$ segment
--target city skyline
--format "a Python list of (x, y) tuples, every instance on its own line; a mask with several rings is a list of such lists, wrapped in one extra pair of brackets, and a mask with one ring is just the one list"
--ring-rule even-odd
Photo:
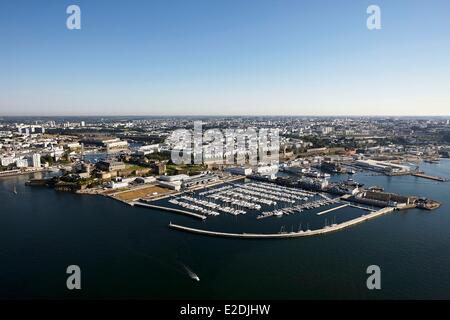
[[(0, 116), (117, 116), (121, 115), (150, 116), (202, 115), (227, 116), (263, 115), (306, 116), (449, 116), (450, 62), (450, 23), (446, 17), (450, 4), (446, 1), (433, 1), (433, 5), (419, 1), (342, 1), (338, 7), (329, 1), (251, 1), (241, 2), (233, 1), (209, 3), (205, 1), (165, 3), (161, 1), (137, 2), (135, 6), (127, 6), (125, 2), (45, 1), (31, 4), (19, 1), (2, 4), (0, 14), (0, 37), (4, 44), (0, 66), (3, 71), (0, 77)], [(72, 4), (80, 5), (82, 16), (82, 30), (67, 30), (66, 25), (66, 8)], [(371, 3), (381, 7), (382, 29), (369, 31), (366, 26), (367, 8)]]

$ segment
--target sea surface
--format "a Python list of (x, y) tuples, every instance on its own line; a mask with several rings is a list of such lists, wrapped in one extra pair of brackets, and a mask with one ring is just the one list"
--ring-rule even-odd
[[(425, 196), (442, 202), (444, 206), (432, 212), (415, 209), (393, 213), (338, 232), (310, 238), (275, 240), (250, 240), (214, 238), (180, 232), (168, 228), (169, 222), (215, 230), (279, 232), (282, 225), (288, 231), (298, 229), (303, 220), (302, 214), (279, 218), (256, 219), (256, 214), (249, 213), (242, 217), (221, 216), (208, 218), (204, 223), (185, 216), (144, 208), (135, 208), (101, 196), (84, 196), (24, 185), (30, 176), (0, 178), (0, 299), (109, 299), (375, 299), (450, 299), (450, 182), (444, 183), (413, 177), (386, 177), (363, 171), (351, 177), (367, 186), (379, 185), (387, 191), (403, 194)], [(81, 290), (70, 291), (66, 287), (66, 267), (77, 264), (81, 269)], [(381, 269), (381, 290), (371, 291), (366, 288), (366, 270), (369, 265), (378, 265)], [(325, 214), (311, 223), (318, 227), (323, 226), (325, 218), (338, 220), (362, 213), (356, 209), (346, 208), (329, 215)], [(450, 177), (450, 160), (442, 160), (440, 164), (423, 164), (420, 168), (430, 174)], [(202, 281), (198, 282), (190, 278), (185, 266), (197, 274)], [(347, 176), (332, 176), (333, 180), (347, 179)], [(12, 194), (16, 185), (18, 195)]]

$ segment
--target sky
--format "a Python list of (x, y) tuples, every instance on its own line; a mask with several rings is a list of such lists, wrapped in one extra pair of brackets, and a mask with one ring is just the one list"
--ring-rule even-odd
[[(225, 115), (450, 115), (450, 0), (149, 0), (87, 0), (83, 1), (49, 0), (0, 0), (0, 115)], [(81, 8), (81, 30), (69, 30), (66, 26), (66, 8), (73, 3)], [(367, 6), (375, 4), (381, 8), (381, 30), (367, 30)]]

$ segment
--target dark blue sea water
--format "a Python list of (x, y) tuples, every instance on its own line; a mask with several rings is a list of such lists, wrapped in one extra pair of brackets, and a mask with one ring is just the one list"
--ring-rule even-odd
[[(368, 185), (381, 185), (388, 191), (405, 194), (426, 196), (444, 202), (443, 207), (434, 211), (410, 210), (393, 213), (339, 232), (311, 238), (280, 240), (246, 240), (213, 238), (179, 232), (167, 228), (169, 222), (215, 229), (250, 228), (278, 233), (280, 224), (288, 229), (297, 227), (302, 215), (278, 219), (270, 218), (257, 221), (251, 214), (241, 217), (222, 216), (208, 219), (205, 224), (184, 216), (142, 208), (134, 208), (101, 196), (81, 196), (45, 188), (24, 187), (25, 176), (0, 179), (0, 298), (123, 298), (164, 299), (168, 298), (245, 299), (313, 299), (317, 298), (362, 299), (397, 299), (450, 298), (450, 183), (443, 183), (411, 177), (374, 176), (369, 173), (359, 173), (352, 178)], [(66, 267), (73, 264), (80, 265), (82, 273), (82, 288), (79, 292), (66, 290)], [(366, 267), (373, 264), (380, 265), (382, 290), (372, 292), (366, 288)], [(425, 164), (420, 167), (431, 174), (450, 177), (450, 161), (444, 160), (439, 164)], [(183, 265), (189, 266), (202, 280), (197, 283), (188, 277)], [(338, 211), (340, 215), (350, 214), (346, 209)], [(11, 192), (17, 186), (17, 196)], [(346, 177), (332, 177), (339, 180)]]

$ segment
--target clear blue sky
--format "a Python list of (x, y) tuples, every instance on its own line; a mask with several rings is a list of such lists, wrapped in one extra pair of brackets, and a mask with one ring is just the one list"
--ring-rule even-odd
[[(165, 0), (127, 1), (87, 0), (83, 1), (43, 0), (37, 1), (1, 0), (0, 8), (0, 115), (157, 115), (161, 114), (204, 115), (210, 114), (325, 115), (446, 115), (450, 114), (450, 1), (446, 0), (327, 0)], [(378, 4), (382, 11), (382, 31), (369, 31), (366, 27), (366, 10), (369, 4)], [(66, 7), (71, 4), (79, 4), (82, 14), (82, 30), (66, 29)]]

